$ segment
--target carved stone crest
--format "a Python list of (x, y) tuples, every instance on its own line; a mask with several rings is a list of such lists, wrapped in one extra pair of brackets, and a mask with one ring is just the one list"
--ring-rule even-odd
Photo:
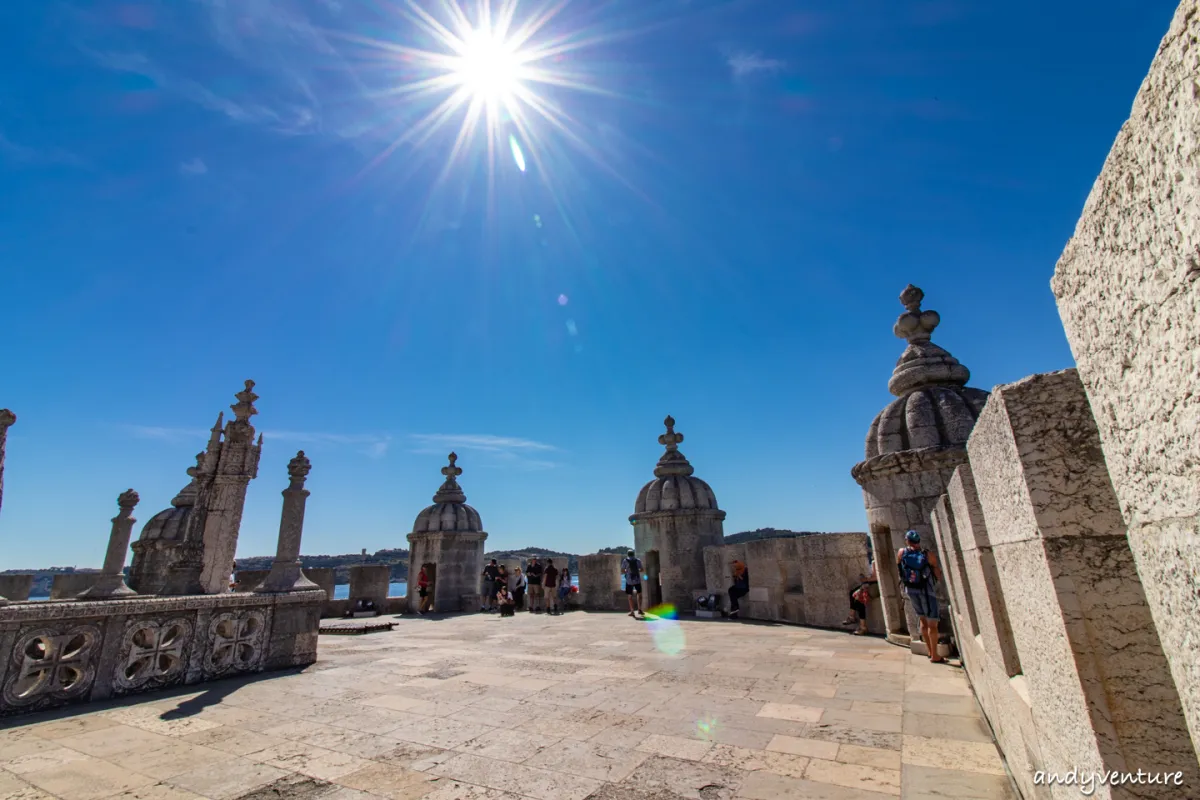
[(182, 681), (186, 672), (187, 657), (192, 639), (192, 622), (185, 618), (176, 618), (165, 621), (151, 620), (132, 620), (127, 623), (113, 683), (122, 694), (164, 687)]
[(262, 611), (249, 610), (238, 612), (228, 612), (214, 616), (209, 625), (207, 647), (204, 664), (206, 677), (214, 677), (232, 673), (254, 671), (260, 668), (264, 654), (265, 615)]
[(3, 688), (4, 701), (8, 704), (26, 710), (63, 703), (86, 695), (94, 681), (101, 637), (100, 629), (93, 625), (79, 625), (64, 629), (45, 627), (26, 632), (18, 638), (11, 655), (11, 664), (8, 677)]

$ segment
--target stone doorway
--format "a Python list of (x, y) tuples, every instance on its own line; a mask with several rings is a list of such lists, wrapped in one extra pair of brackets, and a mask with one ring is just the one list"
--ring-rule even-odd
[(662, 592), (660, 570), (660, 559), (658, 550), (651, 550), (646, 553), (645, 563), (646, 577), (646, 589), (645, 608), (651, 608), (662, 604)]

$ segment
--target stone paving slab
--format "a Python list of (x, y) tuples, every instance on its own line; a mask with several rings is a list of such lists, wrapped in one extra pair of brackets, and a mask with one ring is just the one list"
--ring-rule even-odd
[(227, 680), (202, 687), (8, 720), (0, 731), (0, 797), (24, 800), (490, 800), (658, 800), (960, 798), (1015, 800), (1016, 796), (961, 669), (936, 666), (875, 638), (792, 626), (722, 620), (636, 621), (624, 615), (573, 612), (561, 617), (469, 615), (438, 619), (385, 618), (396, 628), (366, 637), (321, 637), (319, 662), (301, 671)]

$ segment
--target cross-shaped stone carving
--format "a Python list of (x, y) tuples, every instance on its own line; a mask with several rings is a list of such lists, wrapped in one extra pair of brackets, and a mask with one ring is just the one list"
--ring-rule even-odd
[(134, 689), (154, 681), (163, 682), (179, 672), (183, 665), (183, 652), (187, 639), (185, 625), (177, 620), (162, 625), (155, 623), (139, 628), (130, 636), (130, 651), (121, 674), (122, 682)]
[(894, 333), (897, 337), (905, 339), (912, 344), (929, 342), (933, 331), (940, 325), (940, 316), (936, 311), (928, 310), (922, 311), (921, 306), (924, 294), (920, 288), (910, 284), (902, 292), (899, 298), (906, 310), (897, 320), (894, 327)]
[(680, 443), (684, 440), (684, 435), (674, 431), (675, 420), (671, 416), (667, 416), (664, 423), (668, 431), (659, 437), (658, 441), (667, 448), (668, 451), (675, 451)]
[(86, 630), (76, 629), (59, 634), (49, 631), (40, 632), (27, 638), (21, 648), (21, 664), (15, 678), (5, 689), (10, 699), (20, 703), (32, 702), (40, 696), (50, 694), (72, 694), (86, 688), (86, 680), (91, 668), (90, 663), (98, 637)]
[(449, 465), (441, 469), (441, 473), (446, 477), (448, 481), (455, 481), (456, 477), (462, 474), (464, 471), (456, 466), (457, 457), (456, 453), (452, 452), (448, 455)]
[(229, 669), (247, 669), (252, 665), (258, 654), (261, 646), (262, 621), (254, 616), (239, 618), (227, 617), (214, 626), (211, 654), (211, 664), (215, 671), (225, 671)]

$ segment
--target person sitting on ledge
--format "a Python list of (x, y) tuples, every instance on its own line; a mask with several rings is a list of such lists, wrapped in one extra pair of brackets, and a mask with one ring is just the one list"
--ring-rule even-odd
[(842, 624), (847, 626), (856, 625), (854, 635), (865, 635), (867, 631), (867, 611), (866, 607), (869, 600), (870, 587), (878, 582), (875, 570), (875, 565), (873, 560), (870, 564), (868, 573), (860, 576), (860, 582), (850, 591), (851, 616)]
[(741, 560), (735, 560), (733, 564), (733, 583), (728, 592), (730, 600), (729, 618), (739, 618), (739, 599), (749, 593), (749, 575), (747, 566)]
[(500, 616), (515, 616), (515, 603), (514, 599), (508, 590), (507, 586), (501, 585), (496, 595), (496, 600), (499, 606), (500, 612)]

